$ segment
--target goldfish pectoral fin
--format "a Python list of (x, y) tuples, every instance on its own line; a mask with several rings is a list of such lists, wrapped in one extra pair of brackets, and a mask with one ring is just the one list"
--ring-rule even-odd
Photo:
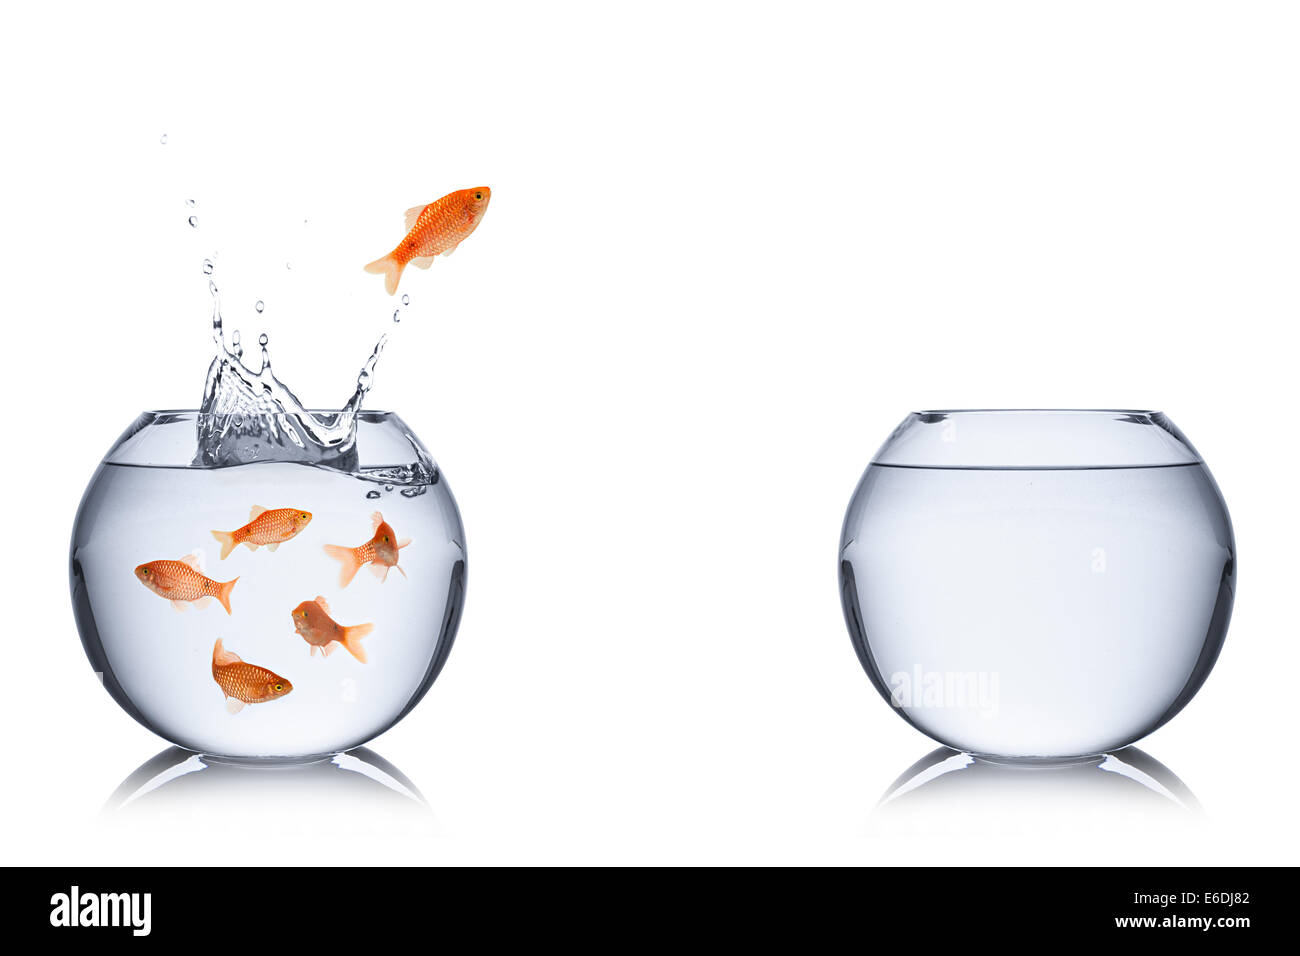
[(274, 552), (278, 549), (280, 542), (276, 542), (266, 545), (269, 552)]
[(444, 251), (442, 254), (445, 257), (449, 257), (455, 252), (459, 245), (459, 242)]
[(339, 645), (335, 642), (331, 642), (320, 648), (323, 657), (327, 658), (336, 650)]
[(246, 544), (249, 549), (254, 552), (258, 550), (259, 545), (250, 541), (245, 541), (244, 544)]
[(373, 561), (370, 566), (371, 573), (382, 582), (386, 580), (388, 570), (388, 566)]
[(228, 697), (225, 702), (226, 711), (232, 714), (237, 714), (244, 708), (245, 704), (244, 702), (237, 699)]
[(408, 233), (414, 228), (419, 217), (427, 206), (426, 204), (409, 208), (404, 214), (404, 227)]
[(399, 550), (404, 548), (408, 546), (412, 543), (412, 539), (407, 538), (403, 538), (397, 542), (396, 546)]
[(193, 606), (199, 609), (204, 609), (213, 603), (212, 597), (206, 595), (192, 602)]
[(404, 570), (398, 565), (393, 565), (393, 569), (394, 569), (401, 573), (404, 579), (409, 579)]
[(189, 610), (189, 602), (178, 600), (172, 600), (170, 603), (173, 609), (179, 612), (183, 612)]
[(316, 645), (309, 644), (309, 656), (313, 657), (317, 655), (316, 654), (317, 649)]
[(414, 257), (411, 261), (412, 264), (421, 269), (428, 269), (434, 261), (435, 257), (433, 256)]

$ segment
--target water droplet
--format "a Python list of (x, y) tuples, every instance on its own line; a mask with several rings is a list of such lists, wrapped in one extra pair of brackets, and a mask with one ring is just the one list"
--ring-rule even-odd
[(193, 227), (197, 227), (198, 223), (197, 216), (190, 216), (188, 220), (189, 224)]
[(395, 310), (393, 314), (393, 321), (396, 323), (400, 322), (400, 310)]
[(266, 333), (262, 333), (259, 338), (259, 343), (262, 347), (266, 347), (269, 341), (269, 339)]
[(365, 497), (368, 499), (377, 499), (381, 497), (381, 493), (377, 490), (371, 490), (367, 492)]
[(214, 270), (214, 265), (211, 260), (205, 259), (203, 263), (203, 273), (210, 276)]
[(386, 484), (385, 486), (385, 490), (389, 492), (391, 492), (394, 490), (394, 486), (391, 484)]
[(255, 304), (255, 309), (258, 313), (262, 313), (264, 309), (264, 304), (262, 300), (258, 300)]
[(286, 262), (285, 266), (287, 270), (291, 270), (292, 267), (290, 262)]
[(167, 134), (163, 133), (160, 138), (160, 144), (166, 145), (168, 139)]
[(410, 300), (408, 295), (404, 294), (402, 297), (401, 302), (403, 306), (408, 306)]
[(193, 199), (186, 200), (186, 205), (189, 207), (195, 207), (195, 200)]

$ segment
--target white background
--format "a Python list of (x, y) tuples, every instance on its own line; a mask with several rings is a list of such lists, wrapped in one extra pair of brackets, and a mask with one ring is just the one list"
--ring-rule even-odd
[[(8, 10), (0, 39), (3, 301), (7, 378), (0, 851), (6, 863), (246, 863), (220, 835), (228, 819), (273, 833), (274, 862), (641, 863), (1296, 862), (1294, 728), (1297, 674), (1295, 337), (1300, 243), (1300, 14), (1283, 3), (422, 4), (25, 5)], [(430, 812), (390, 817), (365, 802), (296, 795), (278, 817), (236, 794), (125, 817), (100, 810), (122, 778), (164, 746), (97, 687), (74, 630), (66, 591), (67, 543), (78, 499), (100, 456), (141, 409), (195, 406), (209, 359), (209, 300), (199, 262), (214, 251), (229, 324), (270, 334), (278, 372), (311, 404), (337, 405), (378, 334), (392, 330), (371, 405), (400, 411), (438, 457), (462, 507), (470, 555), (468, 604), (451, 662), (423, 704), (372, 746), (424, 792)], [(1195, 793), (1204, 815), (1156, 814), (1080, 793), (1046, 809), (1009, 784), (992, 808), (957, 800), (901, 823), (872, 810), (893, 780), (936, 745), (905, 725), (873, 691), (850, 649), (837, 597), (836, 552), (843, 509), (869, 457), (905, 413), (918, 407), (1155, 407), (1170, 413), (1210, 463), (1233, 514), (1240, 556), (1238, 602), (1221, 661), (1195, 701), (1141, 745)], [(471, 184), (493, 187), (487, 218), (456, 255), (402, 281), (413, 303), (398, 327), (379, 280), (360, 267), (396, 244), (405, 208)]]

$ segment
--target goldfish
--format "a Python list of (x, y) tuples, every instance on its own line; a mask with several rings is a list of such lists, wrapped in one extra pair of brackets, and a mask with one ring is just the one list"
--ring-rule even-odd
[(427, 270), (437, 255), (449, 256), (477, 228), (485, 213), (492, 193), (488, 186), (456, 190), (428, 205), (413, 207), (405, 212), (405, 227), (408, 233), (391, 253), (364, 266), (366, 272), (384, 275), (387, 294), (395, 294), (404, 268), (410, 263)]
[(238, 713), (247, 704), (265, 702), (287, 695), (294, 688), (290, 681), (265, 668), (244, 662), (236, 653), (224, 649), (223, 640), (219, 637), (214, 644), (212, 663), (213, 678), (226, 696), (226, 708), (231, 714)]
[(398, 566), (399, 550), (411, 544), (410, 539), (398, 540), (391, 526), (385, 522), (381, 513), (376, 511), (371, 514), (373, 536), (369, 541), (355, 548), (328, 544), (324, 546), (326, 554), (342, 563), (339, 581), (341, 587), (346, 587), (363, 564), (371, 563), (372, 573), (384, 582), (390, 568), (396, 568), (405, 577), (405, 571)]
[(312, 657), (319, 649), (324, 657), (328, 657), (334, 650), (336, 644), (341, 645), (361, 663), (366, 663), (367, 657), (360, 641), (374, 630), (374, 624), (367, 623), (346, 627), (339, 624), (330, 617), (330, 608), (324, 597), (318, 595), (314, 600), (301, 602), (292, 613), (294, 626), (297, 632), (309, 644)]
[(170, 601), (173, 608), (178, 611), (185, 611), (191, 603), (198, 608), (204, 608), (211, 604), (211, 598), (216, 597), (228, 614), (232, 614), (230, 596), (238, 577), (226, 582), (219, 582), (202, 574), (197, 554), (190, 554), (179, 560), (156, 560), (142, 564), (135, 568), (135, 575), (149, 590)]
[(220, 559), (224, 560), (240, 544), (245, 544), (253, 551), (263, 544), (271, 551), (275, 551), (279, 545), (296, 536), (312, 519), (312, 513), (300, 509), (284, 508), (270, 510), (254, 505), (250, 513), (250, 519), (247, 524), (231, 532), (212, 530), (212, 535), (221, 545)]

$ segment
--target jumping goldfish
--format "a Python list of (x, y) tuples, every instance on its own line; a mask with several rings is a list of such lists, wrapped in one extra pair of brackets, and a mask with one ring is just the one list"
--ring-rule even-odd
[(231, 714), (238, 713), (247, 704), (266, 702), (286, 695), (294, 688), (290, 681), (265, 668), (244, 662), (236, 653), (224, 650), (223, 640), (218, 638), (214, 645), (212, 663), (213, 678), (226, 696), (226, 708)]
[(410, 539), (398, 540), (391, 526), (385, 522), (381, 513), (376, 511), (371, 514), (373, 536), (369, 541), (355, 548), (335, 545), (324, 545), (325, 553), (342, 563), (340, 575), (340, 587), (346, 587), (363, 564), (371, 563), (372, 574), (384, 582), (390, 568), (396, 568), (405, 577), (405, 571), (398, 566), (399, 550), (409, 545)]
[(311, 512), (290, 508), (284, 508), (271, 510), (255, 505), (251, 510), (249, 523), (231, 532), (212, 530), (212, 535), (221, 545), (220, 559), (224, 560), (239, 544), (245, 544), (254, 552), (260, 545), (266, 545), (270, 551), (275, 551), (281, 543), (288, 541), (305, 528), (312, 518)]
[(326, 658), (335, 650), (336, 644), (343, 646), (361, 663), (366, 663), (367, 657), (360, 641), (374, 630), (374, 624), (367, 623), (346, 627), (340, 625), (330, 617), (330, 608), (324, 597), (318, 595), (314, 600), (302, 602), (293, 612), (293, 620), (296, 631), (310, 646), (310, 652), (313, 657), (318, 649)]
[(411, 208), (405, 214), (406, 236), (391, 253), (363, 267), (367, 272), (384, 275), (386, 289), (389, 295), (395, 294), (403, 271), (408, 262), (427, 270), (437, 255), (451, 255), (460, 243), (475, 230), (485, 214), (491, 195), (489, 187), (476, 187), (452, 192), (430, 204)]
[(219, 582), (202, 574), (197, 555), (192, 553), (178, 561), (170, 560), (157, 560), (139, 565), (134, 572), (138, 579), (153, 592), (170, 601), (173, 608), (178, 611), (185, 611), (191, 603), (199, 608), (206, 608), (211, 602), (212, 597), (216, 597), (229, 615), (231, 611), (230, 596), (238, 577), (227, 582)]

